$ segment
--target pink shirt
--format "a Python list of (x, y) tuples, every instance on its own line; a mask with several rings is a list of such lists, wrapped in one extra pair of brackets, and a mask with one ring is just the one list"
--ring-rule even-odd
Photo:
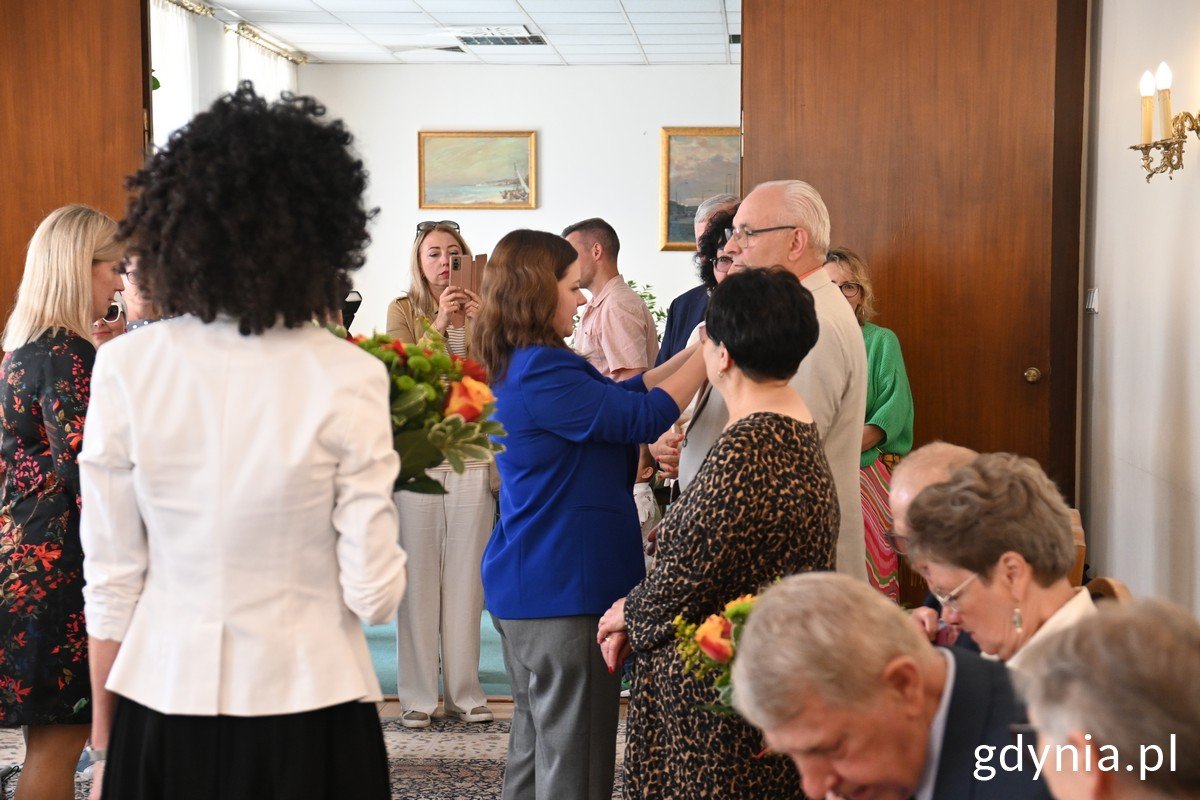
[(621, 276), (617, 275), (605, 284), (583, 309), (575, 342), (576, 351), (587, 360), (604, 376), (611, 377), (614, 371), (624, 369), (647, 370), (654, 364), (659, 348), (657, 329), (653, 318), (645, 302), (632, 290)]

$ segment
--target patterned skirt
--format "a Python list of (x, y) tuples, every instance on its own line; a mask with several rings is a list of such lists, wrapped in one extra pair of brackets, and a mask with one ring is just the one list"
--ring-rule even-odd
[(890, 528), (893, 520), (889, 502), (891, 471), (885, 461), (885, 456), (881, 456), (868, 466), (860, 469), (860, 489), (865, 532), (866, 565), (869, 579), (873, 586), (894, 602), (899, 602), (898, 556), (883, 536)]

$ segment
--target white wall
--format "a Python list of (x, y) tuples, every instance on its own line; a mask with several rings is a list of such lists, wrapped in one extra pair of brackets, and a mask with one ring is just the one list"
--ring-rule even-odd
[(1089, 540), (1090, 560), (1100, 573), (1125, 579), (1136, 595), (1162, 595), (1200, 612), (1200, 557), (1198, 553), (1200, 506), (1200, 306), (1195, 302), (1200, 291), (1200, 140), (1189, 134), (1183, 169), (1171, 181), (1160, 174), (1147, 185), (1137, 152), (1126, 149), (1140, 138), (1138, 82), (1143, 71), (1166, 59), (1174, 73), (1174, 111), (1200, 108), (1200, 5), (1193, 0), (1101, 0), (1096, 4), (1098, 46), (1093, 67), (1093, 118), (1090, 180), (1088, 285), (1099, 288), (1099, 315), (1085, 317), (1085, 417), (1083, 463), (1084, 518)]
[[(299, 71), (299, 92), (320, 98), (332, 116), (346, 121), (370, 173), (367, 203), (380, 208), (366, 265), (354, 279), (365, 300), (353, 327), (356, 333), (384, 327), (386, 304), (409, 284), (411, 246), (417, 221), (433, 219), (456, 219), (473, 251), (488, 253), (505, 233), (519, 227), (559, 232), (567, 225), (587, 217), (602, 216), (614, 226), (621, 240), (620, 267), (626, 278), (651, 283), (664, 310), (672, 298), (698, 283), (689, 253), (659, 251), (659, 213), (660, 127), (738, 125), (740, 104), (740, 68), (736, 66), (621, 66), (585, 67), (426, 65), (303, 65)], [(420, 210), (417, 201), (417, 131), (422, 130), (531, 130), (538, 131), (537, 210)]]

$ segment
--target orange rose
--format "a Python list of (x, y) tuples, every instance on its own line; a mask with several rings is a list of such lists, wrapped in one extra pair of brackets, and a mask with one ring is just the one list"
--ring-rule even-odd
[(694, 638), (700, 649), (710, 658), (719, 663), (727, 663), (733, 659), (733, 644), (731, 639), (732, 625), (729, 620), (715, 614), (709, 616), (707, 620), (698, 627)]
[(460, 381), (451, 384), (449, 397), (445, 410), (445, 415), (460, 414), (466, 422), (475, 421), (481, 414), (485, 406), (494, 400), (492, 393), (487, 385), (468, 376), (464, 376)]

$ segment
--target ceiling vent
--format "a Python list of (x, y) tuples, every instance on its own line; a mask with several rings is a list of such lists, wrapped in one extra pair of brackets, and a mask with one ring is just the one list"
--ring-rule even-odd
[(532, 33), (524, 26), (488, 26), (486, 27), (466, 27), (449, 29), (451, 33), (455, 34), (463, 45), (470, 46), (521, 46), (546, 45), (543, 37)]
[(741, 34), (729, 34), (729, 43), (734, 44), (741, 45)]

